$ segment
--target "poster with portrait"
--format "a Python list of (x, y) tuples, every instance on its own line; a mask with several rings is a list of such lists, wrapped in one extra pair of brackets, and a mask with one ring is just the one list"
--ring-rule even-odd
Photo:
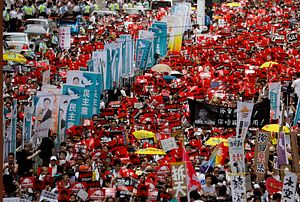
[(35, 107), (35, 125), (34, 123), (35, 135), (37, 137), (47, 137), (51, 132), (51, 128), (52, 130), (54, 126), (54, 122), (53, 118), (54, 110), (53, 112), (54, 106), (55, 96), (54, 96), (50, 94), (39, 93), (38, 97), (38, 101)]
[(58, 119), (58, 135), (60, 142), (64, 141), (66, 138), (65, 134), (67, 123), (66, 125), (67, 115), (68, 109), (71, 98), (71, 96), (67, 95), (61, 95), (60, 98), (59, 110)]
[[(190, 123), (196, 126), (210, 126), (230, 128), (237, 128), (237, 108), (228, 107), (216, 105), (212, 105), (204, 102), (197, 102), (199, 101), (188, 99), (190, 114)], [(261, 128), (270, 122), (270, 101), (267, 99), (263, 101), (254, 105), (253, 108), (251, 117), (250, 126), (248, 127), (257, 127)]]

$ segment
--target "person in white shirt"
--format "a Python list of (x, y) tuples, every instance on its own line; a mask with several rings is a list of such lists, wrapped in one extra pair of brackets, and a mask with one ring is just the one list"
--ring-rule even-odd
[(57, 157), (56, 156), (52, 156), (50, 159), (50, 162), (49, 167), (52, 168), (52, 177), (54, 177), (57, 172), (57, 163), (56, 165), (57, 161)]
[(294, 91), (297, 96), (295, 100), (294, 100), (296, 104), (297, 104), (300, 94), (300, 72), (297, 72), (296, 74), (296, 78), (293, 82), (291, 86), (294, 90)]
[(205, 181), (206, 181), (205, 186), (204, 184), (201, 188), (203, 189), (201, 191), (202, 195), (207, 196), (216, 196), (216, 193), (215, 186), (211, 184), (212, 180), (212, 177), (209, 173), (207, 176), (206, 174)]

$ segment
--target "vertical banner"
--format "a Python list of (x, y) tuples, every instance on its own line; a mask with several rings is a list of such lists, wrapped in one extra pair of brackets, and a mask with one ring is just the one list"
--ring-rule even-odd
[(284, 181), (283, 182), (282, 195), (281, 202), (295, 202), (296, 200), (295, 198), (296, 194), (297, 182), (297, 178), (298, 178), (296, 174), (291, 172), (287, 172), (289, 173), (285, 173)]
[(35, 136), (40, 138), (41, 137), (48, 137), (49, 134), (54, 125), (53, 124), (53, 117), (54, 97), (53, 95), (46, 93), (39, 93), (37, 97), (36, 97), (38, 101), (36, 105), (35, 106), (35, 127), (34, 125), (35, 132)]
[(140, 30), (139, 33), (139, 39), (141, 39), (148, 40), (150, 43), (150, 48), (149, 53), (147, 59), (147, 63), (146, 67), (152, 67), (154, 64), (154, 43), (155, 33), (151, 32), (152, 31)]
[(67, 115), (69, 103), (71, 99), (71, 96), (65, 95), (61, 95), (60, 98), (59, 110), (58, 121), (58, 138), (59, 142), (62, 142), (66, 140), (65, 132), (67, 125)]
[(181, 163), (171, 163), (172, 179), (174, 194), (174, 198), (183, 197), (183, 196), (187, 196), (188, 192), (187, 188), (186, 173), (186, 166), (184, 162), (179, 162)]
[(197, 0), (197, 24), (199, 24), (199, 26), (204, 26), (205, 24), (205, 0)]
[(50, 76), (51, 72), (50, 69), (43, 72), (43, 79), (42, 83), (45, 84), (50, 84)]
[(10, 152), (14, 152), (12, 153), (16, 154), (16, 132), (17, 116), (17, 101), (15, 98), (13, 101), (12, 111), (10, 127)]
[(231, 175), (230, 177), (231, 187), (232, 197), (232, 201), (246, 202), (247, 201), (246, 192), (246, 179), (245, 175), (241, 174), (242, 175)]
[(154, 33), (154, 42), (153, 40), (154, 46), (154, 54), (158, 54), (157, 50), (157, 46), (158, 42), (157, 44), (159, 33), (159, 29), (158, 28), (150, 27), (149, 26), (148, 30)]
[(70, 128), (75, 125), (79, 125), (80, 124), (80, 120), (82, 109), (82, 100), (83, 96), (84, 86), (72, 85), (63, 85), (62, 92), (63, 95), (67, 95), (71, 96), (70, 99), (69, 107), (68, 107), (66, 123), (67, 124), (66, 129)]
[(71, 27), (67, 26), (63, 26), (59, 28), (59, 44), (62, 49), (70, 49), (71, 45)]
[(271, 111), (271, 119), (279, 119), (280, 109), (280, 105), (281, 89), (281, 85), (278, 81), (278, 83), (269, 83), (269, 95)]
[(104, 50), (100, 51), (96, 51), (92, 52), (93, 65), (91, 66), (92, 68), (88, 71), (100, 73), (102, 74), (105, 70), (106, 72), (106, 68), (107, 52)]
[(112, 88), (113, 78), (113, 72), (115, 71), (116, 65), (116, 52), (117, 54), (116, 45), (115, 43), (108, 43), (110, 44), (105, 44), (105, 49), (107, 52), (106, 74), (105, 74), (102, 76), (106, 79), (105, 84), (105, 89), (108, 90)]
[(92, 112), (96, 111), (93, 107), (95, 99), (95, 91), (97, 87), (97, 78), (99, 74), (93, 72), (79, 71), (68, 71), (66, 84), (84, 86), (84, 88), (82, 98), (82, 103), (81, 114), (83, 118), (90, 118), (95, 114)]
[(270, 133), (268, 132), (258, 132), (256, 136), (255, 146), (254, 163), (254, 170), (257, 176), (259, 181), (263, 180), (267, 171), (267, 169), (269, 158), (269, 151), (271, 139)]
[(296, 173), (300, 173), (299, 162), (298, 144), (297, 137), (297, 133), (293, 132), (290, 133), (291, 144), (292, 154), (292, 158), (294, 166), (294, 170)]
[(29, 107), (25, 106), (24, 113), (23, 123), (22, 134), (23, 141), (22, 142), (22, 147), (24, 146), (24, 142), (29, 143), (32, 135), (32, 119), (34, 111), (34, 109), (33, 107)]
[(300, 99), (298, 99), (297, 108), (295, 114), (294, 121), (293, 122), (293, 126), (297, 125), (297, 124), (300, 119)]
[(118, 69), (119, 74), (118, 77), (120, 78), (122, 76), (126, 76), (125, 71), (126, 59), (127, 61), (126, 54), (126, 38), (122, 37), (124, 38), (119, 37), (121, 38), (117, 38), (116, 41), (117, 44), (120, 44), (121, 47), (119, 48), (121, 49), (120, 52), (119, 71)]
[(285, 134), (283, 132), (279, 132), (277, 148), (278, 164), (279, 168), (282, 165), (288, 164), (287, 151), (285, 138)]
[(174, 32), (175, 27), (178, 26), (177, 23), (177, 21), (176, 16), (172, 15), (167, 15), (169, 16), (164, 16), (162, 20), (161, 21), (165, 22), (167, 25), (167, 35), (169, 36), (168, 39), (168, 48), (170, 51), (174, 50), (174, 43), (175, 39)]
[(136, 49), (136, 68), (138, 68), (138, 70), (145, 70), (147, 65), (148, 57), (151, 45), (150, 41), (143, 39), (139, 39), (137, 40)]
[(158, 38), (158, 48), (160, 57), (164, 57), (167, 53), (167, 23), (159, 21), (155, 21), (152, 25), (152, 27), (157, 28), (161, 29), (160, 30), (160, 36)]
[(245, 173), (245, 163), (244, 144), (244, 139), (242, 138), (229, 138), (228, 141), (229, 149), (230, 163), (231, 161), (230, 167), (231, 165), (231, 172), (234, 173)]
[[(254, 105), (253, 103), (243, 102), (238, 102), (237, 105), (237, 123), (236, 134), (238, 138), (243, 137), (241, 138), (245, 138), (245, 137), (247, 133), (249, 125), (250, 127), (251, 121), (251, 117)], [(242, 130), (240, 134), (240, 127), (242, 124)]]

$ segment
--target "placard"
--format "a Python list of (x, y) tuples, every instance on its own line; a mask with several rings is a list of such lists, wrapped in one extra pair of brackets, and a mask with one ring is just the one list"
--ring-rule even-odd
[(71, 45), (71, 31), (69, 26), (61, 26), (59, 29), (59, 44), (62, 49), (70, 49)]
[(184, 162), (179, 162), (181, 163), (173, 163), (171, 164), (172, 178), (172, 182), (174, 193), (174, 198), (182, 197), (187, 195), (188, 194), (186, 176), (186, 166)]
[(161, 140), (161, 145), (163, 150), (166, 152), (170, 151), (174, 149), (177, 149), (178, 147), (176, 143), (176, 141), (174, 137), (172, 137), (165, 139)]

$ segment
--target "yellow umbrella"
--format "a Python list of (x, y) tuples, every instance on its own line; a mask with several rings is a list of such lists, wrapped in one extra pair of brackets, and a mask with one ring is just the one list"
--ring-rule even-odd
[[(276, 132), (278, 133), (280, 128), (279, 124), (268, 124), (270, 125), (266, 125), (261, 129), (269, 132)], [(290, 133), (290, 130), (287, 126), (283, 126), (282, 131), (286, 133)]]
[(154, 66), (151, 68), (154, 72), (155, 71), (161, 73), (165, 72), (170, 73), (172, 70), (170, 66), (165, 64), (158, 64)]
[(153, 132), (144, 130), (139, 130), (134, 132), (133, 131), (133, 135), (138, 139), (142, 139), (153, 138), (155, 135)]
[(228, 140), (224, 138), (220, 137), (212, 137), (208, 139), (205, 143), (205, 145), (214, 146), (215, 146), (223, 142), (225, 146), (228, 146)]
[(25, 57), (23, 55), (11, 52), (7, 52), (3, 54), (3, 60), (15, 62), (20, 63), (26, 63), (27, 61)]
[(141, 149), (136, 152), (136, 154), (141, 154), (156, 155), (166, 155), (165, 151), (161, 150), (162, 149), (152, 148), (147, 148), (145, 149)]
[(268, 68), (275, 64), (279, 64), (277, 62), (269, 61), (270, 62), (266, 62), (259, 67), (261, 68)]
[(230, 2), (232, 3), (227, 3), (226, 6), (233, 7), (238, 7), (242, 5), (238, 2)]

